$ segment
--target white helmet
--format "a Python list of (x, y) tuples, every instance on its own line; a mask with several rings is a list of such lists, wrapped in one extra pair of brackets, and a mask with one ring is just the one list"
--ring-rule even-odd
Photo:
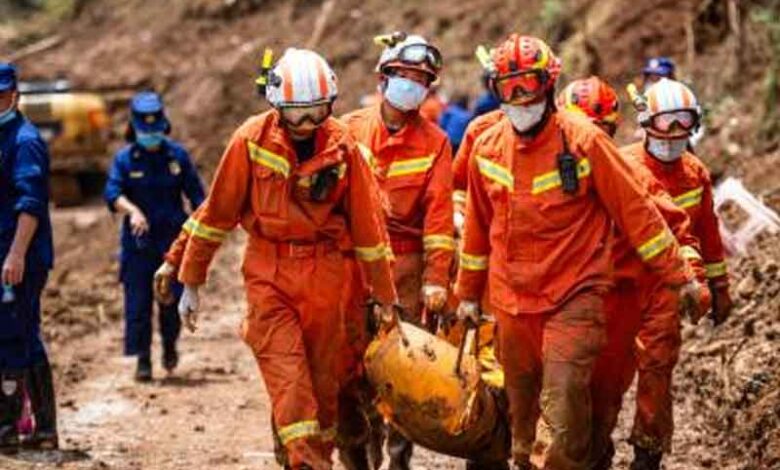
[(385, 46), (376, 67), (376, 73), (386, 73), (387, 69), (394, 67), (415, 69), (420, 70), (431, 75), (432, 81), (437, 78), (442, 66), (442, 57), (440, 51), (435, 47), (429, 44), (426, 39), (418, 35), (408, 35), (403, 32), (396, 32), (391, 34), (375, 37), (374, 42)]
[(325, 59), (314, 51), (303, 49), (288, 48), (269, 74), (266, 95), (267, 100), (274, 108), (293, 107), (304, 107), (334, 102), (338, 93), (336, 75)]
[(675, 121), (684, 130), (692, 132), (698, 127), (701, 117), (701, 109), (694, 93), (684, 84), (678, 81), (667, 78), (663, 78), (648, 88), (644, 95), (646, 109), (639, 114), (638, 118), (640, 123), (643, 127), (663, 133), (668, 132)]

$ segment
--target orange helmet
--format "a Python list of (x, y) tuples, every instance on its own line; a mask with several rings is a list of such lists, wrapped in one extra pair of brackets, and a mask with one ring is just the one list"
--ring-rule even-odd
[(512, 34), (509, 38), (491, 52), (491, 87), (501, 102), (528, 102), (533, 100), (553, 89), (561, 69), (561, 61), (544, 41), (534, 37)]
[(594, 122), (610, 131), (614, 131), (620, 119), (619, 109), (620, 105), (617, 93), (609, 84), (594, 75), (588, 78), (576, 80), (567, 85), (557, 98), (557, 104), (560, 109), (584, 114)]

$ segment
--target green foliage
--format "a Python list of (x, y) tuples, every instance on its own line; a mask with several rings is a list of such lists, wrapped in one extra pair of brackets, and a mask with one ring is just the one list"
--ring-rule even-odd
[(544, 0), (539, 14), (539, 18), (542, 25), (546, 32), (550, 32), (557, 27), (563, 16), (564, 12), (564, 0)]
[(764, 110), (763, 123), (760, 131), (760, 135), (767, 146), (773, 145), (780, 137), (780, 116), (777, 107), (778, 100), (780, 97), (780, 0), (772, 0), (756, 7), (751, 12), (751, 21), (763, 25), (766, 29), (771, 49), (771, 59), (766, 71), (764, 86)]

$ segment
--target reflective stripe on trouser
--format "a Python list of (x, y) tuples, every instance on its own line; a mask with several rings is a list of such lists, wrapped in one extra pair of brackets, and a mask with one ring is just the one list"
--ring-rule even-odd
[(536, 466), (563, 470), (586, 468), (590, 445), (591, 415), (590, 381), (593, 364), (605, 341), (605, 331), (602, 294), (590, 290), (576, 295), (553, 313), (542, 315), (517, 315), (497, 314), (498, 340), (501, 362), (504, 368), (506, 389), (509, 402), (513, 441), (512, 454), (516, 462), (526, 461), (530, 456)]
[(638, 374), (637, 389), (637, 409), (630, 441), (634, 444), (650, 450), (670, 452), (673, 424), (672, 374), (679, 357), (681, 343), (680, 320), (678, 312), (678, 295), (664, 284), (657, 276), (648, 273), (638, 281), (642, 315), (641, 326), (635, 342)]
[(617, 423), (618, 416), (622, 406), (623, 396), (631, 385), (636, 368), (636, 362), (634, 352), (634, 341), (640, 326), (641, 316), (641, 308), (638, 302), (637, 288), (633, 282), (620, 280), (611, 291), (605, 295), (604, 304), (607, 338), (607, 343), (595, 362), (591, 384), (591, 391), (593, 403), (593, 424), (592, 457), (593, 463), (612, 458), (611, 435)]
[(271, 399), (274, 420), (292, 468), (296, 469), (305, 464), (316, 470), (331, 469), (332, 440), (322, 438), (321, 431), (332, 428), (336, 421), (338, 389), (338, 357), (343, 349), (343, 326), (339, 312), (342, 290), (333, 288), (347, 281), (342, 253), (336, 251), (313, 257), (291, 258), (277, 258), (275, 250), (262, 250), (251, 241), (245, 257), (244, 272), (250, 310), (242, 326), (242, 336), (253, 352)]
[[(126, 355), (150, 354), (153, 328), (152, 323), (154, 306), (153, 285), (154, 273), (163, 261), (162, 257), (152, 253), (138, 252), (123, 258), (121, 270), (121, 279), (124, 289), (125, 324), (124, 351)], [(181, 323), (177, 308), (178, 300), (181, 296), (182, 288), (181, 284), (174, 282), (172, 289), (174, 296), (174, 302), (169, 305), (158, 304), (159, 314), (159, 330), (162, 337), (164, 347), (175, 347), (181, 328)]]

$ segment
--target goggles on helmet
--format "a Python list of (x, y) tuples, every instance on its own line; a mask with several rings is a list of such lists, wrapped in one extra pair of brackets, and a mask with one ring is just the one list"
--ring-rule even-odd
[(426, 44), (411, 44), (401, 48), (398, 54), (397, 60), (403, 64), (414, 65), (418, 65), (426, 63), (435, 71), (442, 69), (443, 61), (440, 51), (434, 47)]
[(332, 103), (325, 103), (321, 104), (306, 106), (287, 106), (278, 108), (283, 123), (295, 127), (299, 126), (308, 121), (315, 125), (321, 125), (332, 113)]
[(544, 71), (536, 70), (523, 72), (515, 73), (497, 78), (495, 82), (495, 91), (500, 101), (504, 103), (509, 103), (520, 104), (531, 101), (542, 95), (545, 90), (547, 79), (547, 75)]
[(690, 109), (679, 110), (660, 113), (655, 115), (650, 118), (649, 126), (651, 129), (661, 133), (668, 133), (673, 130), (675, 126), (684, 131), (689, 132), (693, 130), (699, 123), (699, 117), (697, 111)]

